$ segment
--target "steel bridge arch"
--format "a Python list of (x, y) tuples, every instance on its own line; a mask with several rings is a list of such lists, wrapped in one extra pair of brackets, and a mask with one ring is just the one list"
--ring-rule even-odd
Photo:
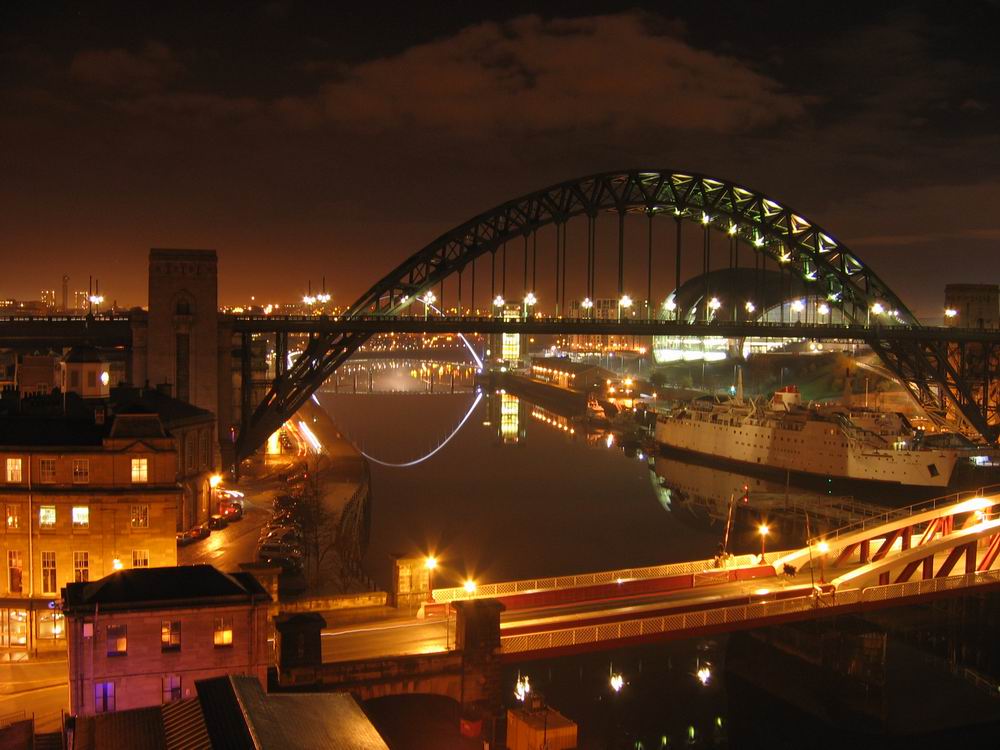
[[(638, 213), (690, 221), (725, 232), (741, 240), (788, 271), (798, 273), (841, 309), (846, 319), (857, 320), (877, 301), (895, 312), (898, 322), (917, 326), (917, 320), (895, 293), (853, 252), (815, 222), (761, 192), (716, 177), (667, 169), (647, 169), (600, 173), (556, 184), (497, 206), (448, 231), (394, 268), (349, 307), (343, 317), (393, 315), (413, 301), (420, 293), (465, 268), (478, 257), (494, 252), (508, 241), (525, 237), (545, 226), (562, 225), (577, 216), (597, 217), (601, 212)], [(245, 417), (236, 445), (237, 461), (248, 456), (279, 428), (324, 381), (370, 337), (371, 333), (317, 334), (291, 368), (275, 381), (248, 421)], [(930, 401), (933, 394), (917, 394), (910, 390), (922, 403)], [(886, 350), (876, 349), (884, 359)]]

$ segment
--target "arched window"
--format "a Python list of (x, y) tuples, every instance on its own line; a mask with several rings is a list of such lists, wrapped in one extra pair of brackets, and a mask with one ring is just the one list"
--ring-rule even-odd
[(181, 315), (191, 315), (191, 306), (189, 301), (185, 300), (178, 300), (176, 307), (176, 314)]

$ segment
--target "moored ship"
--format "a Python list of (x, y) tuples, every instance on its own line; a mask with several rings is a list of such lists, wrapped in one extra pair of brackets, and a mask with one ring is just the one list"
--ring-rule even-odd
[(821, 477), (919, 487), (947, 487), (963, 452), (960, 448), (925, 446), (922, 433), (913, 429), (903, 415), (850, 408), (839, 405), (805, 406), (796, 387), (786, 386), (775, 393), (770, 401), (744, 400), (741, 394), (730, 400), (698, 399), (672, 414), (658, 416), (655, 431), (656, 442), (667, 448), (759, 468), (801, 473)]

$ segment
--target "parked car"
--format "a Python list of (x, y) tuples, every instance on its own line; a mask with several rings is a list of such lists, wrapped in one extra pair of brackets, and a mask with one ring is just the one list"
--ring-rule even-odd
[(193, 527), (184, 533), (188, 538), (188, 543), (198, 541), (209, 537), (211, 532), (211, 531), (207, 522)]
[(282, 494), (276, 496), (273, 502), (274, 512), (280, 512), (294, 509), (298, 503), (298, 499), (292, 495), (288, 494)]
[(179, 546), (185, 546), (194, 540), (190, 537), (188, 531), (182, 531), (176, 533), (176, 544)]
[[(280, 567), (284, 573), (301, 573), (304, 568), (304, 563), (302, 557), (278, 555), (276, 556), (260, 556), (259, 560), (265, 564)], [(286, 584), (282, 583), (283, 591)]]
[[(257, 558), (264, 561), (286, 561), (291, 565), (303, 566), (304, 560), (304, 555), (301, 549), (294, 545), (281, 542), (268, 542), (257, 547)], [(278, 562), (284, 567), (286, 565)]]
[(221, 514), (228, 522), (240, 520), (244, 517), (244, 511), (243, 504), (238, 502), (229, 502), (221, 508)]
[(222, 515), (218, 514), (214, 514), (208, 519), (207, 525), (210, 530), (219, 530), (224, 529), (228, 524), (228, 520)]
[(301, 533), (296, 527), (277, 527), (268, 529), (267, 533), (260, 538), (259, 543), (261, 544), (275, 542), (290, 543), (298, 546), (302, 544), (303, 540)]

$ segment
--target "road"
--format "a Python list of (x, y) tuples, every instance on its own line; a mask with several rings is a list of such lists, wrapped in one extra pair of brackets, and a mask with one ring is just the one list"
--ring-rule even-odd
[[(813, 581), (809, 572), (790, 576), (778, 576), (762, 579), (713, 585), (648, 595), (580, 602), (566, 605), (508, 611), (501, 616), (501, 632), (507, 634), (524, 631), (554, 629), (573, 625), (642, 617), (702, 606), (724, 606), (724, 602), (743, 603), (750, 599), (760, 600), (783, 590), (799, 586), (810, 587)], [(361, 623), (323, 630), (323, 662), (438, 652), (445, 650), (446, 626), (444, 617), (439, 615), (425, 618), (405, 617), (365, 624)], [(454, 645), (455, 621), (452, 615), (447, 626), (449, 644)]]
[(63, 711), (68, 711), (68, 667), (66, 658), (58, 659), (43, 659), (0, 664), (0, 716), (23, 712), (25, 718), (36, 717), (36, 731), (43, 732), (59, 730)]

